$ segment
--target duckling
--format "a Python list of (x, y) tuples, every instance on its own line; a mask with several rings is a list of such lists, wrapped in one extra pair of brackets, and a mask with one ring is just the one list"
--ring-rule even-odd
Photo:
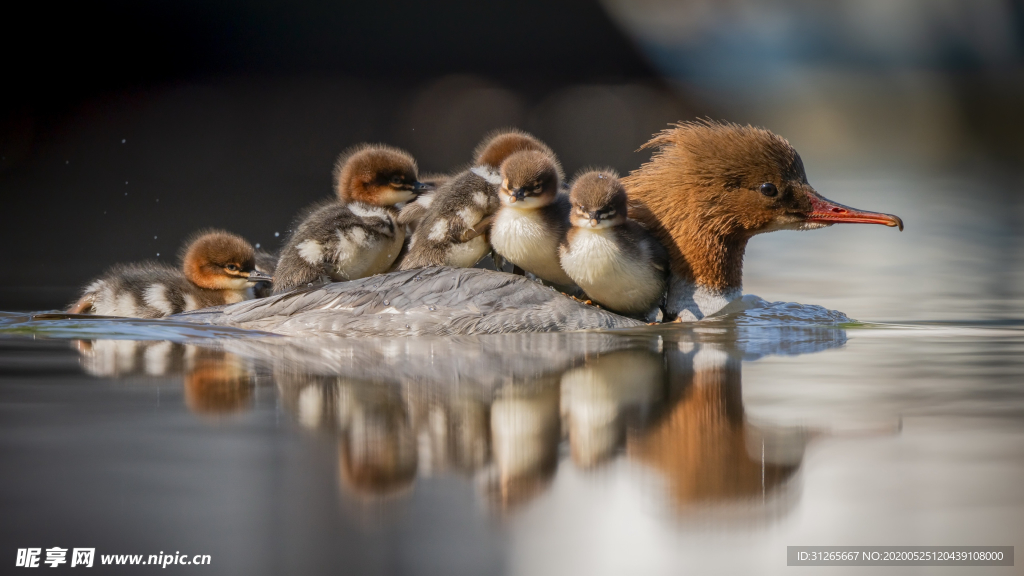
[(254, 249), (244, 238), (224, 231), (214, 230), (197, 233), (185, 246), (182, 252), (182, 270), (160, 263), (148, 262), (114, 266), (104, 275), (87, 286), (82, 295), (69, 309), (69, 313), (79, 313), (146, 318), (158, 318), (186, 311), (239, 302), (254, 298), (253, 287), (256, 283), (272, 280), (270, 276), (256, 269)]
[(443, 174), (426, 174), (420, 176), (420, 181), (434, 188), (434, 191), (421, 193), (416, 199), (405, 204), (400, 211), (397, 221), (401, 225), (405, 227), (407, 236), (411, 236), (427, 213), (437, 190), (452, 180), (451, 176)]
[(500, 204), (496, 187), (501, 181), (499, 169), (503, 161), (516, 152), (534, 150), (553, 156), (550, 148), (528, 133), (513, 129), (505, 129), (488, 134), (475, 151), (473, 167), (458, 174), (432, 194), (430, 202), (420, 218), (420, 225), (412, 236), (408, 254), (398, 269), (404, 270), (432, 266), (472, 267), (491, 250), (486, 233)]
[(502, 182), (499, 189), (501, 204), (491, 228), (491, 244), (498, 254), (515, 265), (541, 279), (559, 286), (573, 286), (573, 281), (560, 266), (558, 249), (569, 227), (570, 202), (567, 195), (559, 193), (562, 171), (556, 159), (550, 155), (540, 151), (531, 150), (512, 154), (500, 165)]
[(531, 150), (541, 152), (552, 158), (556, 157), (553, 151), (544, 143), (532, 135), (524, 131), (512, 128), (506, 128), (493, 131), (487, 134), (474, 151), (474, 166), (470, 170), (496, 186), (501, 183), (500, 169), (503, 162), (512, 155), (518, 152)]
[(571, 227), (559, 249), (561, 267), (585, 291), (589, 298), (611, 310), (628, 315), (634, 315), (649, 312), (657, 306), (665, 290), (668, 261), (667, 253), (654, 237), (636, 222), (627, 218), (628, 207), (626, 190), (618, 179), (618, 174), (611, 170), (588, 171), (576, 178), (570, 193), (572, 209), (570, 220)]
[(408, 253), (398, 269), (405, 270), (430, 266), (448, 266), (464, 268), (472, 267), (489, 252), (490, 247), (485, 234), (499, 203), (493, 185), (477, 175), (467, 171), (463, 176), (457, 178), (433, 194), (434, 198), (422, 217), (420, 224), (411, 237)]
[(436, 192), (440, 188), (451, 181), (451, 176), (444, 174), (429, 174), (420, 176), (420, 181), (434, 189), (421, 193), (416, 199), (405, 204), (401, 209), (396, 220), (399, 226), (403, 227), (408, 241), (404, 243), (399, 254), (389, 271), (399, 270), (407, 257), (413, 234), (427, 214)]
[(399, 149), (381, 145), (362, 145), (340, 156), (335, 169), (336, 191), (340, 202), (333, 199), (313, 206), (295, 227), (282, 252), (275, 272), (274, 293), (280, 293), (315, 282), (352, 280), (388, 271), (399, 255), (405, 241), (405, 229), (397, 223), (398, 205), (412, 200), (431, 187), (418, 181), (416, 162), (409, 154)]

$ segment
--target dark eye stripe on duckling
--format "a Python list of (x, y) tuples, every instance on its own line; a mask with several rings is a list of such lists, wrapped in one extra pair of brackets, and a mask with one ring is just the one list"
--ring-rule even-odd
[[(597, 215), (602, 217), (606, 216), (610, 216), (614, 215), (618, 211), (614, 208), (609, 207), (606, 207), (596, 210)], [(577, 211), (585, 215), (588, 215), (592, 212), (579, 204), (576, 208)]]
[(382, 176), (379, 181), (380, 184), (389, 184), (394, 187), (402, 189), (413, 189), (415, 184), (415, 178), (402, 174), (393, 174), (389, 176)]
[(543, 191), (543, 187), (541, 183), (537, 182), (535, 182), (525, 185), (518, 189), (513, 189), (509, 191), (514, 193), (521, 189), (525, 196), (533, 196), (540, 195)]

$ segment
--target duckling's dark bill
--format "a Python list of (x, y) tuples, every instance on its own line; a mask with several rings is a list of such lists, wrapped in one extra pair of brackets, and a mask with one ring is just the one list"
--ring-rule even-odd
[(248, 280), (250, 282), (271, 282), (273, 279), (273, 277), (267, 274), (257, 270), (255, 270), (249, 273)]
[(897, 227), (903, 232), (904, 225), (901, 219), (894, 215), (860, 210), (833, 202), (815, 193), (809, 194), (811, 201), (812, 211), (804, 216), (807, 222), (831, 224), (836, 223), (852, 223), (879, 224), (891, 227)]

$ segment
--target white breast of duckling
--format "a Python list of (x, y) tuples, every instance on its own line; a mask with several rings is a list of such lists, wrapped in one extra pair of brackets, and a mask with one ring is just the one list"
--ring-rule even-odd
[(453, 244), (450, 248), (445, 262), (449, 266), (460, 268), (468, 268), (472, 267), (484, 257), (490, 250), (490, 246), (485, 236), (481, 235), (466, 242)]
[(577, 227), (571, 232), (567, 245), (561, 249), (561, 265), (565, 271), (587, 294), (591, 299), (613, 310), (626, 313), (646, 312), (653, 302), (657, 300), (664, 289), (663, 273), (654, 266), (648, 243), (640, 243), (639, 248), (643, 254), (640, 258), (623, 250), (614, 227), (592, 229)]
[[(352, 203), (348, 208), (362, 220), (363, 226), (353, 226), (335, 231), (337, 239), (329, 259), (333, 262), (330, 272), (333, 280), (342, 281), (365, 277), (386, 272), (397, 258), (405, 239), (404, 227), (399, 226), (391, 213), (383, 208)], [(378, 234), (371, 234), (364, 226), (377, 230)], [(299, 245), (300, 255), (306, 247)]]
[(503, 207), (497, 214), (491, 233), (491, 243), (497, 252), (526, 271), (551, 282), (566, 285), (572, 285), (572, 279), (566, 275), (559, 262), (558, 253), (559, 235), (544, 218), (540, 209), (522, 210), (510, 207)]
[[(435, 243), (442, 243), (447, 241), (460, 230), (474, 230), (478, 227), (484, 226), (485, 213), (489, 200), (486, 194), (479, 192), (472, 197), (472, 205), (464, 206), (448, 219), (440, 219), (434, 223), (426, 239)], [(490, 246), (484, 233), (464, 242), (453, 242), (448, 245), (443, 264), (453, 267), (466, 268), (472, 267), (489, 252)]]
[(224, 304), (232, 304), (248, 300), (254, 299), (255, 297), (254, 289), (251, 287), (246, 287), (246, 288), (234, 290), (222, 290), (223, 294)]

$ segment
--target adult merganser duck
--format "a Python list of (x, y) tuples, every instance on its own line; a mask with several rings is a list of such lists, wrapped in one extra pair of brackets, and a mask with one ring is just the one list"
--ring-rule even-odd
[(559, 261), (558, 247), (565, 237), (569, 224), (570, 205), (568, 196), (560, 192), (563, 176), (561, 167), (553, 156), (539, 151), (522, 151), (509, 156), (501, 165), (502, 184), (499, 190), (502, 205), (495, 217), (491, 230), (491, 243), (497, 253), (523, 270), (551, 283), (567, 287), (575, 285), (572, 279), (562, 268)]
[(570, 220), (571, 226), (559, 250), (561, 266), (572, 280), (583, 289), (591, 300), (619, 313), (634, 315), (654, 312), (665, 291), (668, 264), (665, 249), (642, 226), (627, 218), (627, 194), (616, 173), (610, 170), (586, 172), (575, 179), (570, 194), (572, 209)]
[(182, 269), (177, 269), (161, 263), (147, 262), (115, 266), (84, 289), (83, 294), (69, 309), (69, 313), (146, 318), (157, 318), (192, 310), (239, 302), (254, 298), (253, 286), (260, 282), (271, 281), (271, 277), (258, 270), (253, 247), (242, 237), (223, 231), (214, 230), (197, 233), (183, 248)]
[(335, 180), (338, 199), (315, 205), (295, 228), (282, 250), (275, 274), (274, 291), (279, 293), (327, 280), (341, 281), (361, 278), (388, 271), (399, 255), (405, 240), (404, 227), (397, 225), (398, 205), (412, 200), (421, 192), (430, 188), (417, 180), (417, 165), (412, 156), (402, 150), (382, 145), (361, 145), (341, 155), (335, 167)]
[[(784, 229), (813, 229), (836, 223), (871, 223), (903, 228), (897, 216), (853, 209), (824, 199), (808, 185), (800, 157), (784, 139), (764, 129), (732, 124), (705, 122), (679, 124), (655, 136), (645, 147), (660, 149), (648, 163), (623, 180), (632, 201), (631, 215), (651, 230), (668, 250), (671, 272), (667, 308), (681, 320), (701, 319), (725, 307), (741, 295), (743, 250), (749, 238), (758, 233)], [(642, 326), (642, 322), (588, 306), (534, 282), (508, 274), (476, 269), (431, 268), (396, 273), (275, 296), (269, 299), (178, 317), (183, 320), (253, 328), (288, 334), (401, 335), (560, 331)]]
[(458, 174), (432, 194), (429, 200), (412, 203), (403, 209), (399, 222), (418, 219), (417, 230), (412, 236), (407, 254), (398, 268), (404, 270), (434, 266), (472, 267), (492, 249), (486, 235), (494, 215), (500, 207), (497, 188), (501, 181), (500, 167), (507, 158), (515, 153), (532, 150), (554, 156), (549, 147), (528, 133), (512, 129), (507, 129), (489, 133), (475, 150), (473, 167)]
[(809, 185), (801, 158), (787, 140), (764, 129), (728, 123), (702, 122), (679, 123), (653, 137), (643, 148), (657, 150), (650, 161), (623, 179), (631, 201), (630, 214), (655, 235), (669, 252), (671, 275), (665, 311), (669, 318), (697, 321), (719, 311), (742, 294), (742, 264), (746, 244), (753, 235), (779, 230), (809, 230), (841, 223), (881, 224), (903, 230), (902, 220), (894, 215), (863, 211), (835, 203), (821, 196)]

